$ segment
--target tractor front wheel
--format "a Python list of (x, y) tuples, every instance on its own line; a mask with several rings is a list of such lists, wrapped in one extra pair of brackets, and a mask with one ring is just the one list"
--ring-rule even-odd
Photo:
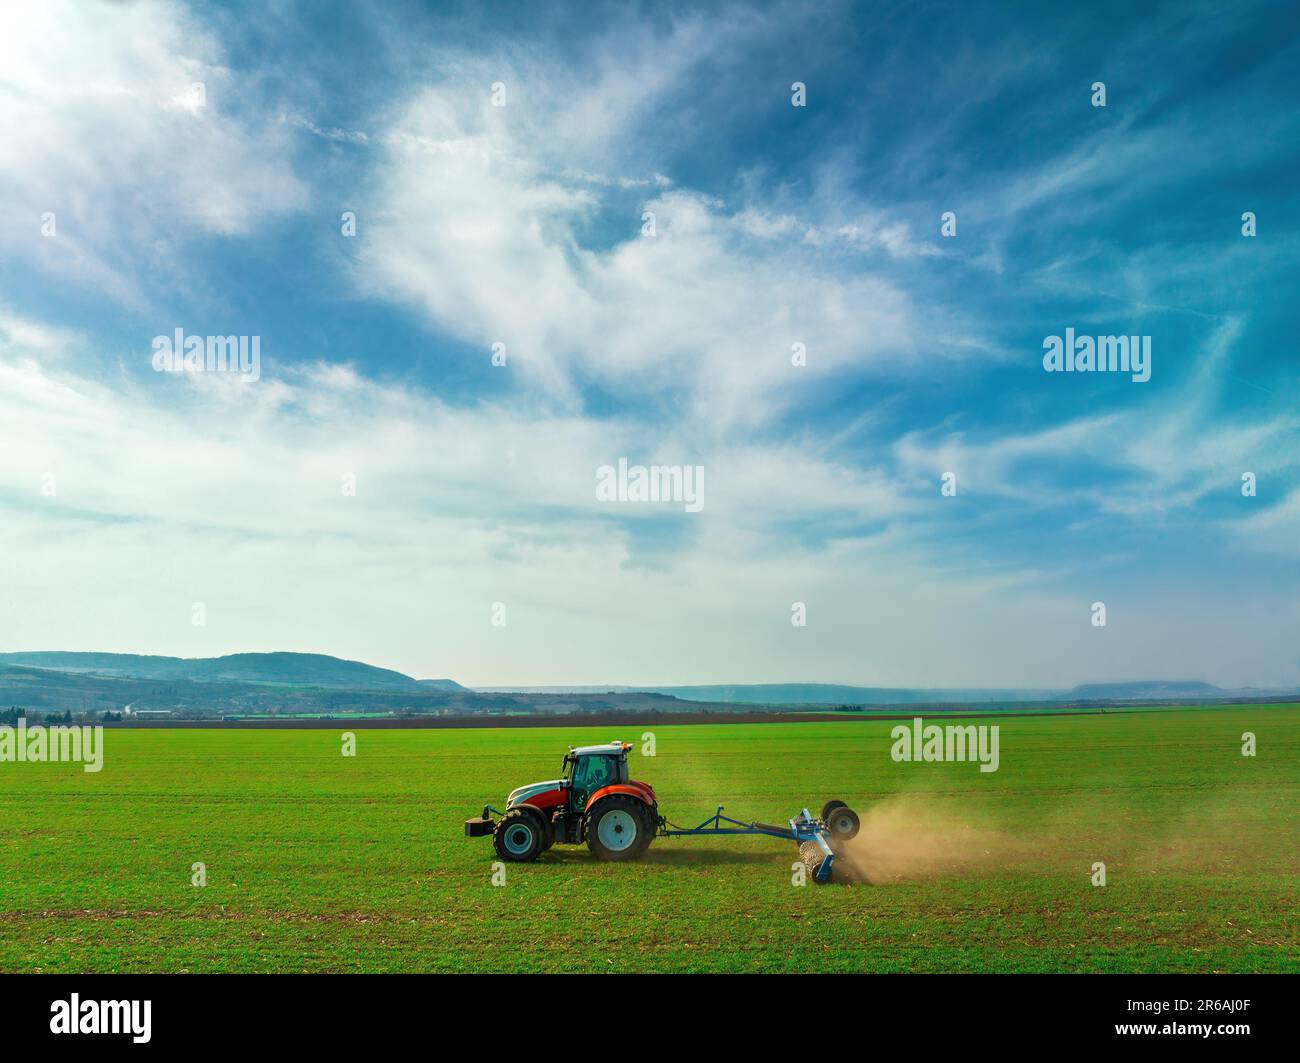
[(535, 860), (544, 848), (543, 831), (540, 815), (517, 808), (507, 812), (498, 823), (493, 836), (494, 849), (501, 859), (508, 862), (529, 862)]
[(625, 796), (609, 796), (598, 801), (587, 816), (586, 830), (588, 847), (597, 860), (626, 861), (636, 859), (650, 843), (650, 833), (647, 829), (644, 803)]

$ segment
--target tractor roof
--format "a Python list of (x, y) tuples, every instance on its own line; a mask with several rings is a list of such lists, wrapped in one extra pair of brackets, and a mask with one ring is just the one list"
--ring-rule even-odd
[(581, 747), (570, 751), (572, 756), (579, 757), (591, 755), (618, 755), (625, 754), (631, 747), (630, 743), (614, 741), (606, 744)]

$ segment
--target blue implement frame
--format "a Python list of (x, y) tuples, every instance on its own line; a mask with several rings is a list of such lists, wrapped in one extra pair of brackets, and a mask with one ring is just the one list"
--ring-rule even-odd
[(788, 828), (752, 821), (744, 822), (723, 815), (724, 805), (718, 805), (714, 814), (695, 827), (687, 829), (668, 824), (666, 819), (660, 818), (659, 836), (667, 837), (734, 835), (763, 835), (800, 843), (815, 842), (825, 855), (814, 872), (814, 879), (821, 885), (829, 882), (835, 858), (829, 843), (827, 829), (821, 821), (813, 818), (806, 807), (797, 817), (790, 820)]

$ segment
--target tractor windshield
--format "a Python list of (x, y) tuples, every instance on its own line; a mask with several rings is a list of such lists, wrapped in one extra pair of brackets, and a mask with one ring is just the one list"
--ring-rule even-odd
[(574, 776), (574, 785), (584, 789), (589, 793), (616, 780), (616, 773), (612, 759), (604, 756), (589, 755), (579, 759)]

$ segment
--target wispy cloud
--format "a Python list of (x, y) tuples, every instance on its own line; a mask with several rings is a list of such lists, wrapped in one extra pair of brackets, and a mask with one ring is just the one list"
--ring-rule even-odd
[[(182, 6), (170, 3), (86, 5), (59, 1), (7, 8), (0, 33), (0, 182), (7, 195), (0, 236), (2, 252), (66, 282), (111, 291), (126, 302), (144, 299), (142, 273), (154, 284), (177, 265), (174, 248), (206, 234), (231, 236), (247, 233), (261, 218), (305, 205), (307, 189), (285, 157), (285, 141), (274, 124), (242, 112), (239, 84), (224, 65), (221, 46)], [(54, 215), (54, 233), (41, 231), (44, 214)]]
[[(79, 5), (8, 6), (0, 16), (0, 283), (0, 495), (5, 645), (199, 653), (272, 648), (320, 650), (474, 682), (639, 682), (816, 679), (920, 685), (1041, 684), (1161, 675), (1263, 683), (1300, 679), (1275, 618), (1295, 584), (1300, 467), (1287, 276), (1297, 257), (1282, 187), (1296, 155), (1284, 43), (1269, 44), (1249, 71), (1221, 70), (1198, 19), (1122, 20), (1101, 36), (1083, 15), (1024, 15), (1013, 27), (965, 14), (960, 48), (936, 53), (923, 12), (829, 4), (600, 12), (547, 34), (542, 13), (483, 36), (475, 13), (341, 14), (348, 49), (323, 45), (310, 7), (222, 12), (174, 3)], [(1068, 326), (1154, 335), (1155, 376), (1145, 385), (1043, 375), (1041, 337)], [(206, 323), (265, 339), (261, 381), (151, 372), (148, 345), (158, 331)], [(706, 508), (698, 514), (597, 502), (594, 469), (619, 459), (706, 466)], [(1112, 633), (1091, 632), (1085, 610), (1099, 596), (1114, 601)], [(1249, 38), (1257, 11), (1215, 19), (1213, 32)], [(1088, 105), (1092, 77), (1110, 82), (1108, 109)], [(486, 621), (495, 600), (519, 620), (497, 632)], [(193, 600), (209, 602), (210, 628), (187, 626)], [(789, 625), (793, 601), (809, 604), (809, 629)], [(1259, 212), (1259, 237), (1240, 235), (1242, 211)], [(792, 81), (808, 82), (809, 107), (790, 106)], [(341, 235), (341, 211), (356, 212), (357, 236)], [(940, 235), (943, 212), (956, 212), (957, 236)], [(293, 37), (272, 48), (265, 19)]]

